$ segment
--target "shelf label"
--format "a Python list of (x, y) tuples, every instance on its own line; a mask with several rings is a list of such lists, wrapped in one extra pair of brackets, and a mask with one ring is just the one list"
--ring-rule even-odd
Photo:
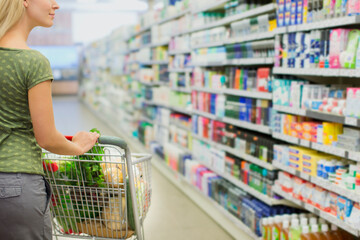
[(360, 152), (349, 151), (348, 154), (348, 158), (355, 161), (359, 161), (360, 163)]
[(313, 210), (314, 214), (318, 215), (319, 217), (320, 213), (320, 210), (318, 208), (314, 208)]
[(300, 141), (300, 145), (306, 147), (310, 148), (310, 144), (311, 142), (307, 140), (301, 139)]
[(345, 120), (345, 124), (353, 126), (357, 126), (358, 120), (357, 118), (351, 117), (346, 117)]

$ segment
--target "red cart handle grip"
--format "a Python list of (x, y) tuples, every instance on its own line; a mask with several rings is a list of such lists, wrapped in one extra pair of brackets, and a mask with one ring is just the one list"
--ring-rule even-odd
[(72, 141), (73, 137), (74, 136), (65, 136), (66, 139), (70, 141)]

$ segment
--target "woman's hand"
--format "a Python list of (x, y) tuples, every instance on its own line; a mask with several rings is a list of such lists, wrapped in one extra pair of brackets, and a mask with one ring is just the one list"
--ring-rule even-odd
[(80, 131), (73, 136), (72, 142), (79, 146), (80, 152), (76, 155), (81, 155), (89, 151), (95, 144), (97, 140), (100, 136), (98, 133), (96, 133)]

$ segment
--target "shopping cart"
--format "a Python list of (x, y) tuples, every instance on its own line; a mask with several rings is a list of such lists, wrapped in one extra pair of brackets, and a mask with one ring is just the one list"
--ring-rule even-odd
[[(50, 184), (52, 191), (50, 206), (53, 228), (53, 236), (58, 236), (89, 239), (144, 239), (143, 222), (151, 204), (151, 154), (131, 154), (126, 142), (116, 137), (101, 136), (92, 150), (81, 156), (71, 156), (57, 155), (43, 150), (42, 159), (46, 178)], [(73, 137), (67, 137), (70, 141)]]

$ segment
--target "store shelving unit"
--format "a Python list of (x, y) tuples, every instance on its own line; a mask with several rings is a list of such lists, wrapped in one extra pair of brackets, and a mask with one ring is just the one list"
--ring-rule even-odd
[(274, 74), (293, 75), (302, 76), (309, 76), (330, 77), (337, 77), (352, 78), (356, 78), (360, 77), (360, 70), (350, 69), (340, 69), (318, 68), (306, 68), (308, 69), (300, 68), (286, 68), (276, 67), (272, 70)]
[(258, 125), (256, 124), (243, 121), (227, 117), (220, 117), (213, 114), (197, 110), (192, 110), (193, 114), (196, 115), (202, 116), (210, 119), (226, 123), (246, 129), (248, 129), (254, 131), (260, 132), (264, 134), (271, 134), (270, 127), (262, 125)]
[(203, 62), (197, 62), (193, 63), (193, 66), (196, 67), (206, 67), (225, 66), (243, 66), (262, 65), (273, 65), (274, 63), (274, 59), (272, 58), (262, 58), (258, 57), (260, 58), (250, 58), (236, 59), (212, 62), (213, 61)]
[(342, 17), (330, 19), (328, 19), (321, 21), (317, 22), (298, 25), (295, 25), (286, 27), (278, 28), (277, 33), (287, 33), (304, 31), (308, 31), (318, 29), (322, 29), (340, 27), (345, 26), (356, 25), (360, 24), (360, 17), (358, 16), (345, 16), (347, 17)]
[(150, 61), (145, 61), (139, 63), (142, 65), (166, 65), (170, 62), (167, 60), (152, 60)]
[(193, 69), (191, 68), (186, 68), (182, 69), (168, 69), (168, 72), (183, 73), (189, 73), (193, 71)]
[(260, 159), (237, 150), (228, 146), (220, 144), (208, 139), (204, 138), (193, 133), (193, 135), (192, 133), (193, 138), (203, 141), (217, 149), (222, 150), (231, 154), (247, 161), (255, 164), (269, 170), (273, 170), (277, 168), (270, 163), (268, 163)]
[(329, 191), (334, 192), (338, 194), (356, 202), (360, 202), (360, 194), (356, 193), (356, 190), (352, 191), (338, 185), (331, 183), (328, 181), (324, 179), (301, 172), (295, 169), (288, 166), (284, 166), (284, 165), (274, 160), (273, 165), (275, 167), (291, 174), (303, 179), (307, 181), (315, 184)]
[(287, 135), (273, 132), (272, 134), (273, 138), (274, 138), (287, 142), (298, 145), (316, 150), (322, 152), (340, 157), (355, 161), (360, 162), (360, 154), (357, 152), (351, 151), (337, 147), (332, 146), (328, 145), (323, 145), (318, 143), (312, 142), (302, 139), (297, 138)]
[(329, 213), (322, 211), (319, 209), (309, 204), (299, 200), (290, 195), (290, 194), (283, 191), (281, 189), (279, 186), (275, 185), (273, 188), (273, 192), (298, 205), (320, 217), (331, 223), (336, 225), (349, 232), (356, 236), (360, 236), (358, 229), (351, 226), (347, 224), (343, 221), (334, 216)]
[[(232, 215), (216, 202), (204, 194), (185, 179), (180, 173), (176, 172), (166, 165), (163, 160), (156, 155), (153, 155), (152, 164), (155, 167), (181, 191), (210, 216), (214, 221), (223, 226), (228, 233), (235, 238), (242, 235), (244, 232), (253, 239), (262, 240), (253, 231), (238, 219)], [(127, 129), (115, 127), (108, 118), (101, 114), (85, 101), (84, 103), (86, 107), (97, 116), (118, 134), (123, 137), (135, 152), (144, 152), (152, 154), (144, 145), (132, 136), (128, 134)]]
[(212, 93), (217, 94), (222, 94), (229, 95), (246, 97), (259, 99), (270, 100), (272, 99), (272, 93), (265, 92), (251, 91), (237, 89), (219, 88), (221, 89), (217, 88), (199, 87), (191, 87), (192, 90), (195, 91)]
[(170, 50), (168, 54), (171, 55), (185, 54), (189, 54), (191, 53), (191, 49), (187, 49), (183, 50)]
[(172, 87), (171, 90), (174, 91), (186, 93), (191, 93), (191, 89), (190, 88), (178, 87)]
[[(187, 49), (168, 51), (167, 55), (189, 54), (197, 52), (197, 49), (204, 48), (222, 46), (230, 44), (248, 42), (260, 46), (274, 46), (274, 38), (278, 34), (356, 25), (360, 25), (360, 16), (350, 16), (341, 18), (329, 19), (319, 22), (278, 28), (271, 32), (252, 34), (235, 38), (226, 39), (219, 42), (210, 42), (191, 46)], [(213, 114), (195, 110), (190, 110), (171, 106), (166, 102), (162, 103), (146, 100), (145, 104), (169, 109), (173, 112), (182, 113), (191, 116), (197, 115), (236, 126), (245, 129), (269, 135), (276, 139), (322, 152), (360, 162), (360, 153), (350, 151), (332, 146), (327, 146), (271, 131), (270, 127), (255, 124), (226, 117), (219, 117)], [(333, 191), (354, 201), (360, 202), (360, 196), (348, 190), (330, 183), (325, 180), (307, 175), (275, 162), (269, 163), (225, 145), (219, 144), (191, 133), (191, 129), (175, 123), (170, 123), (189, 132), (189, 137), (203, 141), (211, 146), (269, 170), (283, 170), (311, 182), (328, 190)], [(303, 203), (282, 191), (276, 185), (272, 190), (289, 201), (277, 200), (276, 200), (258, 192), (232, 176), (217, 170), (211, 166), (205, 166), (250, 194), (270, 205), (287, 204), (291, 205), (290, 201), (316, 214), (354, 234), (359, 236), (359, 231), (349, 226), (344, 222), (329, 214), (321, 211), (308, 204)], [(219, 205), (183, 179), (181, 175), (171, 169), (162, 160), (158, 160), (154, 163), (167, 174), (169, 179), (185, 189), (190, 188), (204, 199), (200, 201), (198, 197), (193, 198), (196, 203), (200, 205), (205, 201), (211, 203), (218, 213), (227, 219), (254, 238), (258, 238), (253, 232)], [(360, 71), (349, 69), (304, 69), (276, 67), (271, 69), (274, 75), (286, 75), (322, 78), (342, 78), (344, 83), (347, 79), (360, 77)], [(233, 22), (276, 11), (277, 4), (268, 4), (254, 9), (197, 27), (194, 27), (172, 35), (172, 37), (211, 29), (220, 26), (228, 26)], [(315, 119), (341, 123), (349, 126), (360, 127), (360, 119), (352, 118), (303, 109), (274, 105), (274, 109), (280, 112), (309, 117)], [(193, 91), (205, 92), (217, 94), (239, 96), (257, 99), (272, 100), (272, 93), (247, 91), (246, 90), (200, 87), (191, 86), (186, 88), (182, 87), (172, 87), (168, 84), (170, 90), (189, 94)], [(272, 66), (275, 62), (273, 57), (265, 58), (237, 59), (194, 63), (192, 67), (257, 66)], [(186, 10), (168, 18), (161, 20), (141, 29), (127, 40), (152, 30), (151, 27), (171, 21), (186, 15), (196, 14), (200, 12), (222, 9), (229, 0), (221, 0), (199, 9)], [(169, 41), (153, 43), (130, 49), (127, 53), (138, 51), (144, 48), (151, 48), (168, 45)], [(169, 60), (162, 61), (135, 61), (132, 63), (148, 66), (169, 64)], [(169, 68), (168, 73), (186, 73), (190, 76), (194, 68), (176, 69)], [(161, 85), (161, 83), (143, 83), (147, 89)], [(155, 121), (142, 117), (141, 119), (156, 125)], [(187, 152), (191, 150), (172, 143)], [(186, 189), (186, 194), (191, 194)]]
[(323, 112), (313, 110), (299, 109), (291, 107), (275, 105), (274, 104), (273, 108), (278, 111), (295, 115), (304, 116), (315, 119), (334, 122), (339, 123), (350, 126), (356, 127), (360, 127), (360, 119), (359, 119), (352, 117), (347, 117), (339, 115), (331, 114)]

